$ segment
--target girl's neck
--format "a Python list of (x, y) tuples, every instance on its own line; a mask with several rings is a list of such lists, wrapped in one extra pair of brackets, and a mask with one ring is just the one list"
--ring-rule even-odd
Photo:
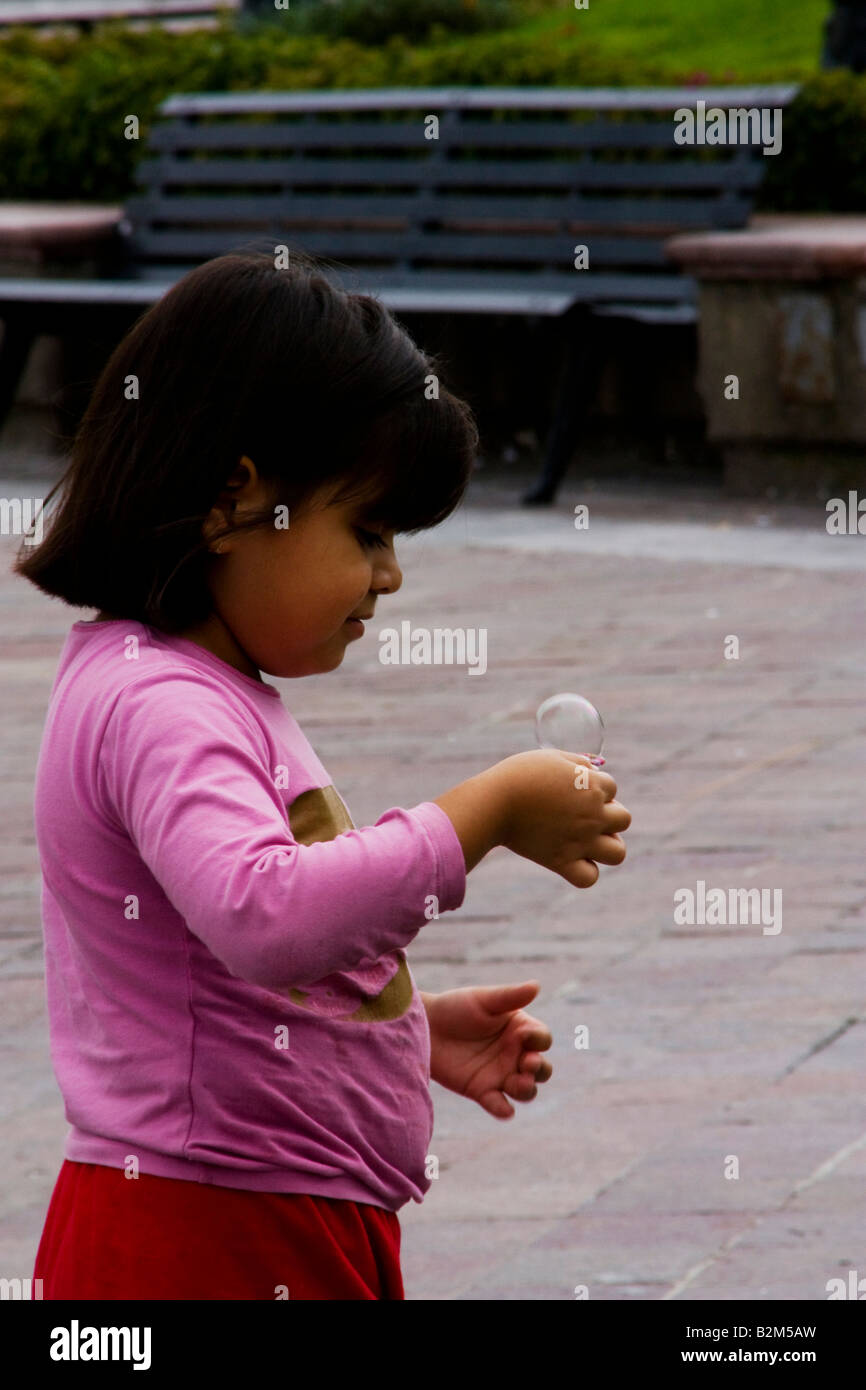
[[(212, 614), (204, 621), (180, 632), (175, 635), (195, 643), (251, 678), (264, 684), (260, 672), (243, 651), (217, 614)], [(90, 622), (97, 623), (123, 620), (114, 615), (102, 611)]]
[(177, 635), (202, 647), (250, 678), (262, 682), (261, 673), (239, 645), (231, 632), (216, 614), (212, 614), (204, 621), (180, 632)]

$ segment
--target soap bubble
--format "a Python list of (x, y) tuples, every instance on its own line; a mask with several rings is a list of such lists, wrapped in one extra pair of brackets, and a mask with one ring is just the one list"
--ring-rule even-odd
[(542, 702), (536, 713), (535, 724), (536, 739), (540, 747), (560, 749), (589, 756), (598, 756), (601, 752), (604, 740), (604, 725), (600, 714), (590, 701), (579, 695), (571, 693), (561, 693), (552, 696)]

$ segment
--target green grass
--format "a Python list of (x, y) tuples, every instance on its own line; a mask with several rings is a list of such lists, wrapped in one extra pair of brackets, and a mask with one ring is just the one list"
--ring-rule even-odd
[(555, 0), (551, 7), (543, 0), (544, 13), (528, 20), (520, 30), (527, 35), (547, 30), (584, 33), (602, 58), (627, 61), (630, 82), (634, 82), (634, 66), (644, 57), (654, 74), (661, 71), (673, 82), (689, 75), (702, 75), (711, 81), (781, 82), (802, 80), (819, 69), (824, 22), (831, 9), (830, 0), (589, 0), (589, 9), (577, 11), (569, 7), (571, 0)]

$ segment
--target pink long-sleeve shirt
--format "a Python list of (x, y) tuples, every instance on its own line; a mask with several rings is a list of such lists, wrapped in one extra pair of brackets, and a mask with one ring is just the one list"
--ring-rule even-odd
[(66, 1158), (165, 1176), (236, 1188), (352, 1199), (396, 1210), (430, 1189), (424, 1166), (433, 1125), (429, 1025), (403, 949), (436, 913), (460, 907), (467, 883), (463, 851), (450, 820), (434, 802), (387, 810), (374, 825), (355, 829), (345, 805), (275, 686), (248, 677), (201, 647), (132, 620), (73, 624), (63, 647), (36, 769), (35, 824), (43, 878), (42, 901), (51, 1053), (69, 1124)]

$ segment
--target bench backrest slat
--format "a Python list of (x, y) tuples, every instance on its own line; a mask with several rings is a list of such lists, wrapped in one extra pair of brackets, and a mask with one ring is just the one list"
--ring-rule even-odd
[[(223, 150), (272, 149), (302, 152), (319, 149), (330, 150), (344, 146), (360, 150), (413, 150), (420, 156), (441, 150), (443, 141), (458, 151), (536, 150), (546, 159), (554, 152), (606, 150), (676, 150), (682, 159), (685, 148), (675, 146), (673, 121), (667, 113), (652, 121), (628, 119), (538, 121), (527, 116), (520, 120), (474, 122), (463, 117), (443, 131), (444, 119), (437, 140), (425, 138), (423, 118), (399, 119), (390, 112), (387, 119), (369, 120), (302, 116), (277, 122), (243, 119), (231, 123), (220, 120), (205, 124), (188, 119), (167, 121), (153, 130), (149, 147), (160, 152), (190, 153)], [(712, 157), (725, 159), (720, 146), (713, 147)]]
[(672, 112), (702, 100), (708, 107), (784, 107), (794, 99), (799, 87), (791, 84), (757, 85), (738, 87), (623, 88), (479, 87), (350, 89), (337, 91), (270, 91), (178, 94), (167, 99), (160, 108), (165, 117), (267, 113), (380, 111), (503, 110), (648, 112)]
[(764, 169), (755, 159), (730, 159), (688, 163), (669, 161), (620, 164), (614, 169), (600, 161), (534, 163), (493, 160), (480, 164), (469, 159), (441, 162), (435, 169), (421, 170), (405, 160), (366, 159), (362, 170), (357, 160), (267, 159), (256, 158), (183, 160), (164, 155), (161, 159), (144, 159), (137, 168), (137, 181), (147, 187), (162, 189), (184, 186), (223, 186), (239, 188), (244, 196), (253, 185), (277, 186), (285, 190), (322, 185), (353, 184), (369, 188), (386, 185), (405, 187), (434, 186), (440, 190), (478, 186), (480, 171), (488, 188), (564, 189), (641, 188), (652, 191), (743, 189), (752, 193), (761, 183)]
[[(481, 261), (489, 267), (502, 262), (565, 270), (572, 265), (574, 235), (541, 236), (528, 233), (492, 233), (479, 231), (469, 233), (404, 234), (400, 242), (400, 258), (433, 264), (446, 261), (463, 264)], [(394, 260), (394, 232), (371, 229), (299, 230), (293, 237), (275, 230), (273, 240), (297, 240), (311, 251), (348, 260), (356, 264)], [(592, 265), (649, 267), (656, 266), (670, 268), (660, 242), (649, 238), (609, 237), (592, 241)], [(164, 256), (182, 256), (199, 243), (203, 235), (173, 230), (160, 235), (154, 242), (154, 249)], [(219, 246), (226, 252), (242, 238), (237, 231), (219, 232), (215, 230), (205, 234), (209, 246)], [(265, 237), (272, 230), (264, 223), (257, 231)], [(253, 229), (246, 229), (246, 236), (253, 236)]]
[[(319, 198), (260, 196), (247, 202), (228, 197), (201, 199), (148, 199), (129, 204), (132, 211), (138, 208), (148, 222), (138, 230), (138, 246), (157, 250), (160, 237), (174, 230), (206, 228), (240, 235), (243, 227), (264, 226), (266, 231), (321, 226), (324, 235), (328, 225), (351, 223), (360, 229), (390, 222), (392, 239), (414, 233), (432, 240), (438, 237), (441, 226), (472, 223), (463, 230), (498, 233), (514, 222), (527, 234), (535, 230), (553, 237), (570, 228), (646, 235), (653, 233), (660, 239), (682, 228), (723, 227), (748, 206), (734, 194), (713, 200), (627, 199), (597, 198), (564, 200), (559, 211), (549, 204), (534, 212), (531, 199), (523, 207), (512, 201), (498, 213), (483, 199), (436, 201), (427, 214), (423, 199)], [(488, 254), (479, 241), (479, 257)]]

